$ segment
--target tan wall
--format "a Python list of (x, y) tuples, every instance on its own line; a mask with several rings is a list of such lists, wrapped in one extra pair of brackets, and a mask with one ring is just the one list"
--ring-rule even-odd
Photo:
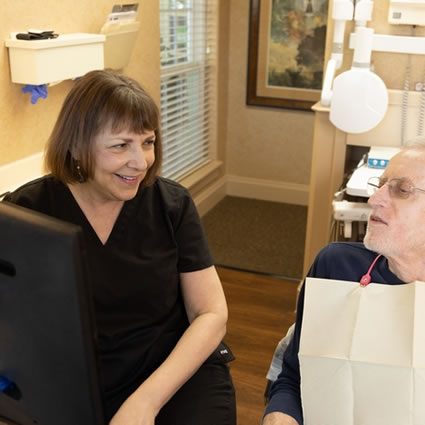
[[(0, 0), (0, 38), (2, 45), (0, 60), (0, 165), (7, 163), (43, 150), (45, 142), (49, 135), (64, 98), (72, 86), (73, 81), (65, 81), (55, 86), (49, 87), (47, 99), (40, 99), (34, 106), (30, 102), (30, 95), (22, 93), (23, 84), (13, 84), (10, 79), (8, 52), (3, 41), (9, 38), (10, 32), (25, 32), (31, 28), (50, 28), (61, 34), (81, 32), (98, 33), (116, 0)], [(159, 66), (159, 2), (152, 0), (140, 1), (138, 16), (141, 23), (141, 29), (128, 67), (123, 70), (126, 74), (138, 80), (159, 103), (160, 97)]]
[(275, 182), (286, 182), (302, 184), (308, 184), (311, 164), (311, 155), (313, 131), (313, 112), (303, 111), (246, 106), (246, 99), (248, 35), (249, 31), (249, 0), (232, 0), (230, 8), (228, 98), (227, 157), (227, 174), (267, 180)]

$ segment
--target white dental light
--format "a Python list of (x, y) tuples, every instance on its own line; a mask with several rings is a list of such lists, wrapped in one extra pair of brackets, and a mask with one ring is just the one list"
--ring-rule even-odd
[[(330, 120), (337, 128), (349, 133), (361, 133), (369, 131), (379, 124), (384, 117), (388, 106), (388, 94), (384, 82), (370, 68), (372, 50), (374, 51), (425, 55), (425, 37), (414, 37), (383, 34), (374, 34), (372, 29), (367, 27), (367, 22), (372, 20), (373, 0), (355, 0), (354, 17), (356, 25), (355, 32), (350, 34), (350, 48), (354, 48), (354, 57), (352, 67), (349, 71), (344, 72), (335, 78), (335, 74), (342, 62), (343, 47), (342, 43), (346, 20), (353, 20), (353, 5), (351, 0), (333, 0), (333, 10), (332, 17), (335, 21), (332, 53), (327, 65), (321, 96), (321, 105), (330, 106)], [(413, 23), (412, 18), (417, 25), (425, 25), (425, 0), (391, 0), (390, 15), (390, 23)]]
[(372, 46), (373, 29), (365, 27), (358, 27), (356, 31), (356, 44), (355, 48), (352, 68), (348, 71), (342, 73), (336, 77), (333, 83), (333, 87), (330, 108), (330, 120), (334, 126), (345, 132), (352, 133), (362, 133), (370, 130), (377, 126), (384, 117), (388, 106), (388, 93), (385, 85), (381, 78), (374, 73), (370, 71), (370, 62)]

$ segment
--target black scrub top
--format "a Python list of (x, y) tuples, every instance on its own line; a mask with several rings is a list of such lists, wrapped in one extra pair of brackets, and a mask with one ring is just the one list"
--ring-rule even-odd
[(49, 175), (28, 183), (6, 196), (5, 200), (81, 226), (84, 232), (87, 265), (93, 294), (98, 336), (98, 347), (104, 402), (132, 392), (161, 364), (171, 351), (189, 324), (185, 310), (180, 287), (179, 273), (196, 271), (211, 266), (213, 262), (196, 208), (187, 190), (177, 183), (159, 176), (151, 186), (140, 188), (135, 198), (125, 202), (105, 246), (99, 239), (66, 185)]

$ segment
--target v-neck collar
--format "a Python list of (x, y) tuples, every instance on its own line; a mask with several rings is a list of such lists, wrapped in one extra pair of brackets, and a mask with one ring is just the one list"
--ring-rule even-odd
[(98, 245), (106, 248), (118, 242), (125, 234), (128, 222), (132, 213), (136, 209), (137, 198), (140, 191), (140, 188), (137, 194), (133, 199), (124, 202), (122, 207), (116, 219), (108, 238), (105, 243), (102, 242), (75, 198), (68, 186), (64, 185), (71, 205), (74, 212), (77, 223), (81, 225), (92, 239), (96, 240)]

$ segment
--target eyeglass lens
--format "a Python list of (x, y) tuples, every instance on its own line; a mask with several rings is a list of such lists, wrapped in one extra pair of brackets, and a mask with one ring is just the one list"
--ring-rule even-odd
[(385, 179), (375, 178), (371, 178), (368, 182), (368, 194), (371, 195), (373, 194), (386, 183), (388, 184), (389, 190), (390, 195), (399, 198), (404, 199), (408, 198), (412, 191), (412, 185), (408, 181), (401, 179), (393, 179), (387, 182)]

